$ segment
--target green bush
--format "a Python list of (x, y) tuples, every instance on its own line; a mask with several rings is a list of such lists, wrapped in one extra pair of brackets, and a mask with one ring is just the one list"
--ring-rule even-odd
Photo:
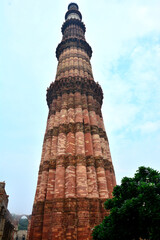
[(113, 194), (113, 199), (108, 199), (105, 203), (105, 209), (110, 211), (109, 216), (106, 216), (102, 223), (94, 228), (92, 235), (94, 240), (137, 240), (141, 239), (160, 240), (160, 173), (153, 169), (144, 167), (140, 167), (133, 178), (124, 177), (121, 182), (121, 185), (117, 185), (114, 189)]

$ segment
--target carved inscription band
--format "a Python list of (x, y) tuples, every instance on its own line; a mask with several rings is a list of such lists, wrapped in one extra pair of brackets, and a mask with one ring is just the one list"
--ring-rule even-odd
[(73, 92), (71, 93), (79, 92), (82, 94), (84, 94), (94, 96), (94, 98), (98, 101), (100, 105), (102, 105), (103, 95), (102, 89), (101, 89), (100, 85), (92, 80), (85, 79), (80, 77), (67, 77), (69, 78), (64, 78), (58, 81), (53, 82), (47, 90), (47, 103), (49, 107), (53, 100), (54, 99), (55, 99), (59, 96), (57, 95), (61, 95), (64, 93), (68, 93)]
[(79, 53), (70, 53), (66, 54), (60, 58), (59, 63), (59, 64), (63, 62), (61, 61), (68, 59), (72, 57), (73, 58), (78, 58), (79, 60), (79, 58), (84, 60), (91, 66), (89, 59), (85, 56)]
[(72, 48), (74, 47), (82, 49), (87, 53), (90, 58), (91, 58), (92, 54), (92, 50), (89, 44), (85, 41), (81, 39), (75, 38), (69, 38), (69, 39), (62, 41), (57, 47), (56, 52), (56, 56), (59, 61), (59, 57), (60, 55), (63, 51), (64, 50), (68, 48)]
[(71, 66), (64, 67), (64, 68), (59, 70), (58, 72), (57, 70), (57, 75), (61, 74), (59, 73), (64, 73), (64, 72), (77, 69), (78, 71), (83, 70), (84, 71), (85, 69), (85, 73), (86, 72), (92, 76), (93, 77), (92, 73), (91, 73), (90, 69), (84, 68), (84, 66), (79, 66), (69, 65)]
[[(87, 211), (96, 212), (100, 212), (100, 209), (98, 208), (104, 207), (103, 205), (106, 200), (107, 199), (91, 198), (92, 199), (85, 197), (87, 198), (55, 198), (51, 201), (47, 200), (45, 202), (46, 206), (47, 204), (49, 209), (53, 207), (52, 211), (60, 212), (58, 211), (63, 208), (65, 212), (66, 210), (67, 212), (82, 211)], [(34, 210), (33, 214), (34, 214), (44, 207), (44, 201), (37, 201), (37, 202), (34, 206)]]
[(40, 165), (39, 172), (46, 171), (47, 171), (50, 169), (56, 169), (56, 166), (63, 166), (66, 168), (69, 166), (79, 166), (77, 165), (86, 166), (94, 166), (95, 168), (102, 167), (106, 170), (109, 170), (110, 172), (114, 172), (114, 168), (113, 167), (112, 162), (107, 159), (103, 159), (103, 158), (99, 156), (97, 157), (90, 156), (76, 155), (75, 156), (69, 155), (59, 155), (61, 156), (56, 156), (56, 158), (44, 161), (42, 165)]
[(70, 131), (71, 132), (75, 134), (77, 132), (91, 133), (92, 135), (95, 134), (99, 134), (100, 137), (105, 139), (107, 142), (108, 140), (106, 133), (102, 128), (98, 128), (98, 126), (94, 125), (84, 124), (80, 122), (75, 122), (77, 123), (61, 124), (57, 127), (53, 127), (52, 129), (48, 130), (45, 136), (44, 140), (53, 136), (57, 136), (61, 133), (63, 133), (67, 135)]
[(69, 26), (73, 24), (73, 25), (77, 25), (81, 27), (85, 34), (86, 29), (84, 23), (78, 20), (79, 19), (74, 19), (72, 18), (68, 20), (63, 24), (61, 30), (63, 35), (65, 30), (68, 26)]

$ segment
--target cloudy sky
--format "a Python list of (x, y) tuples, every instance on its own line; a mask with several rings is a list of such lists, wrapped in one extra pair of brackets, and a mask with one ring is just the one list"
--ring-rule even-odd
[[(132, 176), (140, 165), (148, 166), (160, 170), (160, 40), (160, 0), (98, 0), (77, 0), (87, 30), (86, 39), (93, 49), (93, 55), (91, 61), (95, 80), (100, 83), (104, 91), (103, 114), (118, 184), (124, 176)], [(0, 181), (6, 181), (6, 190), (9, 195), (9, 210), (13, 213), (31, 213), (41, 155), (41, 151), (48, 112), (46, 101), (46, 89), (55, 78), (57, 63), (55, 52), (57, 46), (61, 39), (61, 28), (69, 1), (65, 0), (54, 1), (50, 0), (0, 0), (0, 7), (0, 73), (1, 86), (0, 91), (0, 120), (1, 124), (0, 145)]]

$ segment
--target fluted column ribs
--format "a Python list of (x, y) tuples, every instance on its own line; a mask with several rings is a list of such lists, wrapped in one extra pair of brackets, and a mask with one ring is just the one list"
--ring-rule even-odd
[[(107, 160), (111, 161), (110, 153), (108, 143), (104, 138), (99, 135), (99, 132), (91, 134), (90, 132), (82, 132), (85, 130), (80, 128), (80, 130), (75, 133), (69, 131), (67, 134), (60, 131), (64, 129), (59, 128), (58, 132), (59, 132), (58, 136), (52, 136), (51, 138), (47, 138), (44, 143), (45, 148), (44, 151), (43, 162), (49, 161), (51, 159), (56, 158), (56, 156), (62, 156), (66, 154), (77, 155), (100, 157)], [(83, 123), (82, 127), (86, 124), (96, 126), (102, 129), (102, 118), (95, 113), (95, 108), (92, 106), (96, 104), (92, 96), (87, 96), (78, 92), (74, 93), (64, 94), (53, 101), (51, 111), (56, 111), (55, 114), (50, 114), (48, 121), (48, 131), (55, 128), (63, 125), (67, 125), (71, 123)], [(104, 192), (103, 188), (107, 189), (107, 184), (105, 179), (107, 179), (107, 173), (105, 178), (104, 170), (102, 167), (98, 167), (96, 172), (95, 166), (88, 166), (85, 170), (85, 176), (87, 174), (88, 193), (85, 195), (90, 194), (91, 196), (94, 191), (97, 197), (98, 194), (97, 189), (97, 181), (99, 190), (102, 188), (102, 194), (100, 194), (100, 197), (107, 197), (107, 191)], [(70, 184), (69, 179), (65, 174), (64, 166), (59, 166), (57, 171), (63, 173), (63, 181), (61, 177), (60, 187), (65, 183), (67, 187), (67, 185), (75, 185), (75, 167), (73, 166), (65, 171), (68, 172), (70, 168), (72, 172), (72, 184)], [(44, 185), (44, 179), (47, 179), (47, 174), (47, 170), (42, 175), (42, 180), (43, 184), (40, 185), (41, 193), (39, 193), (39, 199), (43, 200), (45, 197), (47, 184), (47, 180)], [(57, 190), (59, 180), (56, 177), (56, 181), (50, 183), (50, 188), (53, 196), (54, 186), (52, 186), (56, 183), (55, 193)], [(74, 191), (74, 194), (70, 195), (75, 196), (74, 186), (72, 192)], [(80, 167), (78, 165), (77, 172), (79, 172)], [(112, 186), (114, 180), (111, 179)], [(89, 183), (94, 186), (89, 187)], [(85, 168), (82, 166), (83, 172)], [(64, 194), (64, 186), (62, 191)], [(80, 175), (77, 175), (78, 180)], [(88, 107), (91, 111), (88, 111)], [(52, 175), (56, 175), (54, 172)], [(67, 191), (65, 195), (68, 195)], [(92, 179), (91, 181), (88, 179)], [(37, 192), (39, 188), (38, 186)]]
[[(46, 139), (46, 150), (44, 159), (48, 160), (50, 152), (49, 153), (49, 148), (52, 148), (51, 153), (56, 153), (56, 145), (58, 146), (57, 153), (58, 156), (62, 156), (66, 154), (90, 156), (105, 158), (107, 150), (106, 149), (106, 141), (104, 138), (100, 137), (99, 133), (94, 134), (88, 133), (90, 132), (83, 133), (83, 130), (76, 132), (75, 134), (71, 132), (65, 133), (61, 132), (60, 133), (61, 129), (59, 129), (58, 137), (52, 135), (52, 140), (49, 138)], [(60, 125), (72, 123), (81, 123), (96, 126), (99, 128), (101, 127), (101, 120), (100, 116), (95, 113), (93, 106), (93, 102), (95, 102), (92, 96), (81, 95), (79, 92), (74, 93), (76, 94), (70, 93), (70, 97), (68, 94), (64, 94), (58, 97), (54, 109), (61, 112), (56, 112), (55, 116), (50, 115), (50, 118), (48, 130), (52, 129), (51, 128), (51, 121), (53, 124), (53, 129), (55, 126), (59, 127)], [(99, 166), (96, 173), (95, 167), (89, 166), (86, 168), (82, 165), (81, 167), (77, 166), (77, 182), (82, 183), (79, 181), (79, 172), (83, 169), (82, 179), (85, 175), (87, 182), (86, 187), (89, 183), (89, 178), (91, 179), (90, 184), (95, 186), (90, 187), (86, 195), (91, 193), (95, 191), (96, 196), (98, 195), (97, 184), (98, 183), (100, 197), (104, 198), (108, 197), (108, 191), (103, 189), (107, 189), (107, 185), (104, 168)], [(57, 187), (61, 185), (63, 194), (64, 194), (64, 182), (66, 185), (70, 184), (67, 175), (65, 178), (65, 173), (64, 166), (58, 166), (57, 173), (61, 172), (62, 176), (60, 182), (56, 177), (56, 185), (55, 192), (60, 190)], [(74, 167), (72, 167), (67, 169), (67, 173), (71, 168), (72, 174), (72, 179), (71, 181), (73, 186), (75, 185), (75, 171)], [(43, 199), (45, 195), (45, 191), (42, 191)], [(56, 154), (51, 154), (51, 158), (55, 155), (56, 158)], [(74, 192), (73, 197), (75, 193), (72, 186), (72, 192)], [(87, 110), (88, 106), (92, 111)], [(42, 190), (45, 187), (43, 182)], [(47, 176), (44, 175), (42, 179), (43, 179)], [(69, 108), (74, 107), (74, 103), (76, 108)], [(95, 188), (97, 190), (92, 190)], [(67, 196), (69, 194), (66, 192)]]
[[(97, 185), (97, 179), (95, 167), (93, 162), (91, 166), (90, 165), (89, 167), (87, 163), (87, 176), (88, 192), (88, 197), (91, 198), (95, 198), (99, 197)], [(85, 155), (88, 156), (93, 156), (93, 150), (92, 137), (90, 132), (88, 132), (84, 134), (85, 142)], [(83, 120), (84, 124), (90, 125), (90, 119), (88, 109), (87, 97), (84, 93), (82, 96), (82, 100), (83, 116)]]
[[(66, 154), (77, 155), (99, 157), (103, 159), (107, 156), (107, 160), (111, 161), (109, 153), (107, 154), (109, 149), (108, 142), (102, 137), (101, 137), (99, 132), (94, 133), (87, 132), (83, 132), (84, 130), (83, 126), (87, 124), (90, 126), (97, 126), (98, 128), (102, 127), (102, 118), (95, 113), (95, 102), (92, 96), (81, 95), (78, 91), (77, 93), (63, 94), (57, 98), (57, 103), (54, 108), (58, 111), (54, 116), (50, 115), (49, 127), (48, 130), (52, 129), (51, 128), (51, 118), (53, 123), (53, 130), (55, 126), (60, 127), (58, 135), (58, 143), (56, 136), (52, 136), (52, 140), (49, 138), (46, 139), (46, 149), (45, 160), (48, 160), (50, 142), (52, 141), (51, 147), (53, 146), (51, 153), (57, 151), (53, 148), (57, 145), (58, 147), (57, 149), (58, 156), (62, 156)], [(88, 167), (82, 166), (77, 166), (76, 174), (77, 176), (77, 184), (83, 182), (78, 179), (82, 177), (79, 176), (79, 172), (83, 171), (82, 178), (86, 177), (86, 187), (88, 183), (88, 189), (85, 194), (90, 194), (91, 196), (93, 191), (96, 196), (98, 195), (97, 184), (98, 181), (99, 196), (102, 198), (108, 197), (107, 184), (104, 167), (97, 167), (95, 170), (95, 166), (87, 166)], [(55, 180), (56, 184), (55, 192), (60, 190), (57, 190), (57, 181), (61, 188), (64, 182), (67, 185), (75, 185), (75, 169), (73, 166), (68, 168), (66, 171), (68, 174), (69, 168), (72, 172), (72, 176), (71, 180), (72, 184), (71, 184), (67, 175), (65, 178), (65, 170), (64, 166), (58, 166), (58, 175), (59, 172), (63, 173), (63, 178), (61, 174), (61, 183), (59, 180)], [(63, 133), (63, 125), (67, 125), (73, 123), (80, 124), (75, 134), (72, 131), (67, 133)], [(72, 188), (73, 195), (71, 196), (75, 196), (74, 186)], [(89, 187), (89, 183), (94, 186)], [(89, 108), (91, 111), (86, 110)], [(88, 180), (92, 178), (92, 181)], [(64, 195), (64, 189), (62, 191)], [(67, 191), (65, 195), (68, 195)], [(79, 194), (77, 189), (77, 191), (78, 196)]]
[(64, 34), (63, 40), (69, 39), (71, 37), (77, 37), (77, 38), (85, 40), (84, 33), (82, 29), (80, 29), (82, 28), (76, 25), (71, 25), (69, 26), (65, 29)]
[[(103, 165), (102, 166), (98, 166), (96, 170), (97, 176), (98, 187), (99, 193), (99, 197), (102, 198), (108, 198), (108, 191), (106, 179), (105, 172)], [(102, 156), (102, 152), (101, 139), (99, 134), (97, 131), (97, 134), (94, 134), (92, 135), (93, 147), (94, 156), (97, 157), (104, 157)], [(93, 111), (90, 112), (90, 116), (91, 124), (97, 126), (98, 126), (97, 117), (95, 111), (95, 102), (92, 96), (88, 96), (88, 101), (89, 105), (93, 107)]]
[(65, 77), (74, 76), (72, 77), (78, 76), (89, 78), (93, 80), (92, 70), (91, 67), (89, 59), (87, 55), (83, 50), (75, 48), (72, 48), (64, 50), (62, 54), (58, 65), (57, 70), (56, 80), (60, 80), (61, 78)]

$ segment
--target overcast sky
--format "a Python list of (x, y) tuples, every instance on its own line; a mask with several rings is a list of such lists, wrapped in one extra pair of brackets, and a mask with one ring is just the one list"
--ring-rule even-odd
[[(105, 125), (109, 140), (112, 157), (118, 185), (124, 176), (132, 177), (139, 166), (148, 166), (160, 170), (160, 40), (160, 0), (84, 0), (77, 0), (86, 28), (86, 39), (93, 49), (92, 64), (94, 79), (100, 83), (104, 92), (103, 113)], [(46, 101), (46, 89), (55, 78), (57, 63), (55, 52), (57, 46), (61, 39), (61, 28), (69, 1), (61, 0), (0, 0), (0, 7), (0, 79), (1, 83), (0, 98), (0, 123), (1, 128), (0, 139), (0, 181), (6, 181), (6, 190), (9, 197), (9, 210), (13, 213), (23, 214), (21, 213), (31, 214), (36, 185), (44, 135), (48, 112)]]

